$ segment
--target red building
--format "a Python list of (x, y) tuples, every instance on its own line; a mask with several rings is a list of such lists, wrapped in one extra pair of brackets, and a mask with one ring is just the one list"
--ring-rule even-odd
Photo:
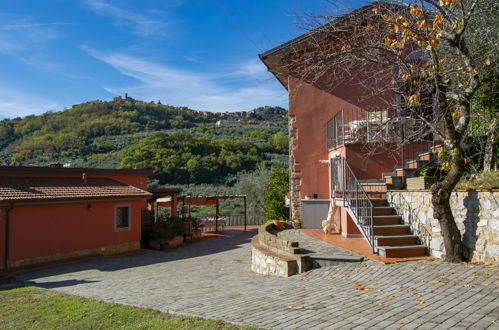
[(147, 190), (147, 176), (151, 173), (143, 170), (86, 169), (79, 168), (32, 167), (0, 167), (0, 268), (16, 268), (36, 264), (93, 255), (108, 255), (136, 250), (140, 248), (141, 232), (141, 213), (147, 206), (146, 200), (152, 196)]
[[(323, 29), (318, 28), (261, 54), (260, 59), (289, 92), (290, 178), (290, 199), (291, 219), (295, 225), (307, 228), (321, 228), (321, 221), (310, 221), (314, 214), (323, 214), (317, 220), (325, 220), (334, 209), (340, 232), (346, 237), (366, 237), (376, 253), (380, 249), (382, 254), (394, 256), (414, 256), (425, 253), (425, 248), (419, 245), (417, 237), (410, 235), (411, 230), (387, 203), (383, 192), (391, 188), (400, 188), (410, 167), (407, 162), (414, 162), (416, 167), (420, 165), (419, 158), (422, 153), (428, 154), (430, 146), (434, 145), (434, 141), (423, 140), (405, 145), (400, 145), (395, 127), (400, 127), (400, 121), (407, 122), (407, 133), (417, 125), (412, 118), (398, 117), (387, 105), (392, 104), (395, 96), (389, 92), (373, 93), (373, 90), (388, 91), (384, 86), (392, 81), (393, 73), (375, 65), (362, 63), (344, 63), (348, 68), (329, 67), (323, 63), (325, 56), (321, 53), (321, 47), (333, 43)], [(368, 20), (374, 5), (367, 5), (330, 23), (342, 27), (341, 33), (348, 33), (348, 21), (357, 17)], [(365, 71), (378, 76), (369, 85)], [(305, 208), (312, 204), (319, 210), (308, 212)], [(400, 248), (383, 248), (396, 242)], [(416, 246), (412, 251), (408, 246)]]

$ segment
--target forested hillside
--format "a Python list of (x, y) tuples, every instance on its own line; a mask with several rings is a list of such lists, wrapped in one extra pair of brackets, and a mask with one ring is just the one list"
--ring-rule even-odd
[[(240, 171), (253, 171), (260, 162), (282, 166), (286, 166), (287, 144), (287, 111), (278, 107), (263, 107), (246, 112), (226, 113), (214, 113), (139, 101), (126, 97), (118, 97), (111, 101), (91, 101), (60, 111), (0, 121), (0, 165), (46, 165), (57, 161), (71, 167), (146, 168), (154, 170), (154, 178), (161, 184), (189, 184), (212, 183), (224, 184)], [(220, 120), (225, 121), (225, 126), (218, 127), (214, 124)]]

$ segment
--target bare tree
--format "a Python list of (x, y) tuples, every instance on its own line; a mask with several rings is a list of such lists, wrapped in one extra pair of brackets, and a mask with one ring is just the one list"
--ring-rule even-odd
[(497, 39), (498, 5), (496, 0), (396, 0), (388, 2), (375, 1), (346, 15), (337, 15), (337, 8), (323, 15), (309, 15), (306, 21), (310, 28), (305, 43), (297, 43), (294, 51), (281, 59), (286, 73), (310, 84), (317, 84), (333, 93), (338, 86), (351, 83), (365, 91), (364, 108), (389, 109), (400, 116), (386, 123), (395, 127), (400, 124), (400, 118), (415, 118), (419, 124), (410, 133), (400, 137), (407, 143), (432, 134), (442, 141), (445, 147), (445, 161), (440, 163), (441, 175), (431, 189), (434, 217), (440, 222), (446, 253), (446, 261), (459, 261), (462, 255), (462, 240), (450, 206), (450, 194), (465, 172), (465, 156), (463, 144), (473, 112), (471, 107), (474, 94), (485, 86), (481, 78), (486, 75), (497, 78), (498, 69), (497, 52)]

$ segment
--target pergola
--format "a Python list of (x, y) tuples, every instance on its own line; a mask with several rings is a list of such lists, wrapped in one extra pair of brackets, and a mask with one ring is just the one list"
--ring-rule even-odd
[(158, 212), (158, 206), (169, 207), (171, 208), (171, 215), (176, 217), (177, 213), (178, 196), (183, 190), (179, 188), (159, 188), (157, 189), (149, 189), (148, 192), (152, 193), (152, 197), (148, 201), (148, 208), (150, 211), (154, 211), (154, 221), (156, 221)]
[(219, 201), (229, 199), (243, 199), (244, 211), (244, 231), (246, 231), (247, 221), (246, 199), (246, 195), (214, 195), (212, 196), (178, 196), (178, 201), (184, 203), (182, 204), (188, 206), (188, 211), (190, 216), (190, 206), (195, 205), (202, 206), (206, 206), (215, 205), (215, 229), (218, 233), (219, 206)]

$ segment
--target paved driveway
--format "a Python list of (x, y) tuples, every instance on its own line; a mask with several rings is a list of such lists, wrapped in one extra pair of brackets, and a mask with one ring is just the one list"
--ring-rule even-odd
[(30, 284), (67, 293), (119, 303), (152, 308), (166, 312), (220, 319), (237, 323), (253, 324), (266, 328), (284, 329), (367, 328), (445, 329), (450, 328), (498, 328), (499, 302), (498, 269), (481, 266), (453, 265), (435, 261), (405, 263), (386, 266), (370, 261), (359, 264), (343, 265), (313, 270), (307, 274), (284, 278), (274, 278), (257, 275), (249, 271), (251, 233), (233, 232), (231, 236), (207, 238), (170, 252), (146, 252), (122, 257), (103, 257), (26, 271), (18, 274), (17, 278)]

